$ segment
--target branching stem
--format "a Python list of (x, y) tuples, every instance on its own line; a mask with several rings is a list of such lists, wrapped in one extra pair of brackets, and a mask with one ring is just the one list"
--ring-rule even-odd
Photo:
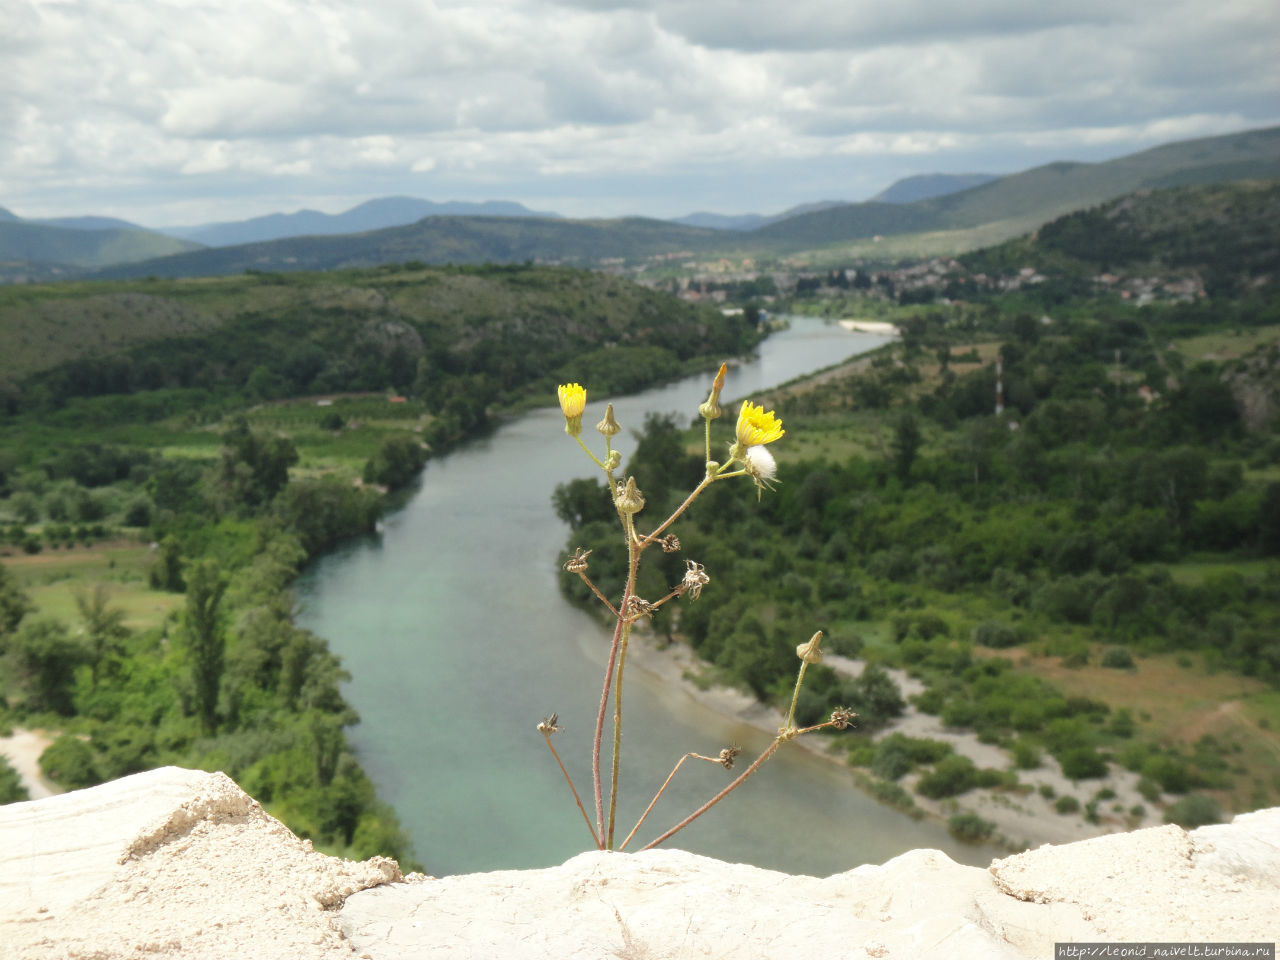
[(637, 822), (618, 848), (619, 852), (625, 849), (627, 845), (641, 826), (664, 792), (685, 760), (693, 758), (719, 764), (719, 759), (698, 754), (691, 751), (680, 758)]
[(593, 826), (570, 776), (553, 744), (549, 733), (544, 733), (544, 739), (560, 767), (573, 795), (579, 809), (582, 814), (598, 850), (602, 848), (597, 832)]

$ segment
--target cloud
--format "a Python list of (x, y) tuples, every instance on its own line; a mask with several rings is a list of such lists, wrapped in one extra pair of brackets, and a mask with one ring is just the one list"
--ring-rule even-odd
[(964, 5), (908, 0), (893, 4), (863, 0), (441, 0), (129, 0), (8, 0), (0, 40), (0, 203), (30, 216), (112, 210), (172, 222), (168, 212), (239, 204), (266, 213), (294, 196), (340, 203), (386, 192), (467, 199), (563, 199), (566, 212), (684, 211), (720, 203), (725, 212), (780, 208), (795, 201), (871, 193), (907, 172), (1012, 169), (1056, 159), (1100, 159), (1178, 136), (1199, 136), (1273, 123), (1280, 117), (1279, 27), (1270, 0), (1223, 0), (1209, 7), (1186, 0), (1082, 0), (1074, 5), (977, 0)]

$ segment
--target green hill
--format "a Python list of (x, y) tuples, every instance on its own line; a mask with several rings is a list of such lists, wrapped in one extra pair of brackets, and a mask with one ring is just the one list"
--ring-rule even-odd
[(1049, 221), (1035, 233), (961, 258), (968, 269), (995, 275), (1011, 273), (1024, 266), (1034, 266), (1038, 272), (1063, 276), (1090, 276), (1105, 272), (1163, 277), (1172, 273), (1196, 273), (1217, 293), (1240, 293), (1280, 273), (1280, 179), (1141, 191)]
[[(441, 383), (469, 374), (485, 376), (487, 392), (506, 393), (537, 377), (550, 376), (573, 356), (609, 346), (611, 352), (596, 359), (602, 379), (652, 375), (654, 362), (678, 365), (697, 355), (740, 352), (737, 322), (619, 278), (586, 271), (521, 265), (473, 267), (392, 267), (324, 273), (246, 274), (221, 278), (62, 283), (0, 287), (0, 384), (16, 385), (45, 370), (45, 387), (56, 397), (135, 392), (166, 387), (241, 388), (255, 367), (265, 367), (273, 388), (288, 394), (408, 386), (421, 370), (438, 371)], [(658, 353), (630, 354), (631, 347)]]
[(865, 238), (873, 234), (894, 235), (991, 227), (973, 235), (990, 243), (1024, 234), (1063, 214), (1086, 208), (1140, 189), (1280, 177), (1280, 131), (1279, 127), (1232, 135), (1173, 143), (1103, 163), (1053, 163), (1014, 174), (962, 191), (888, 209), (898, 211), (898, 221), (878, 203), (855, 204), (800, 216), (749, 235), (781, 240), (790, 245), (817, 247)]
[(195, 251), (137, 264), (117, 266), (100, 272), (103, 277), (222, 275), (250, 270), (279, 271), (360, 268), (395, 262), (453, 263), (458, 264), (532, 261), (595, 266), (602, 258), (637, 258), (684, 250), (704, 250), (725, 243), (723, 232), (642, 218), (610, 220), (574, 220), (497, 217), (429, 217), (411, 225), (353, 235), (298, 237), (247, 245)]
[(143, 230), (109, 229), (91, 230), (43, 225), (16, 219), (0, 219), (0, 264), (9, 268), (6, 272), (14, 279), (21, 277), (24, 266), (30, 264), (38, 277), (55, 267), (70, 273), (120, 263), (143, 260), (198, 248), (195, 244)]

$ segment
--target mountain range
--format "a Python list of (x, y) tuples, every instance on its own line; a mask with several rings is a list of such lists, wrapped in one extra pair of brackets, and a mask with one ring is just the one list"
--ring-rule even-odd
[(536, 212), (514, 203), (440, 204), (404, 197), (375, 199), (336, 216), (308, 210), (238, 222), (172, 229), (184, 237), (167, 236), (108, 218), (64, 218), (58, 223), (25, 221), (0, 207), (0, 279), (36, 280), (88, 273), (103, 277), (209, 275), (257, 270), (276, 271), (371, 266), (386, 262), (465, 263), (533, 260), (587, 265), (651, 258), (795, 256), (798, 252), (842, 249), (846, 257), (888, 237), (900, 243), (883, 248), (885, 256), (911, 238), (926, 238), (933, 252), (958, 253), (1021, 235), (1065, 213), (1087, 208), (1135, 190), (1280, 177), (1280, 126), (1225, 136), (1177, 142), (1101, 163), (1053, 163), (999, 178), (984, 174), (920, 176), (899, 181), (872, 200), (859, 203), (828, 201), (796, 207), (774, 216), (696, 213), (672, 222), (643, 218), (574, 220)]

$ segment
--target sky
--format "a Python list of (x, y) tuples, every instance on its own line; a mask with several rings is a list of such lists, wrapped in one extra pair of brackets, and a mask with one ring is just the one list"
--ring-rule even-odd
[(309, 208), (334, 213), (376, 196), (409, 195), (431, 200), (512, 200), (567, 216), (679, 216), (695, 211), (776, 213), (802, 202), (867, 199), (901, 177), (924, 173), (1009, 173), (1057, 160), (1101, 161), (1167, 142), (1280, 124), (1280, 7), (1275, 0), (956, 0), (188, 0), (0, 0), (0, 205), (23, 217), (107, 214), (148, 226), (190, 225)]

